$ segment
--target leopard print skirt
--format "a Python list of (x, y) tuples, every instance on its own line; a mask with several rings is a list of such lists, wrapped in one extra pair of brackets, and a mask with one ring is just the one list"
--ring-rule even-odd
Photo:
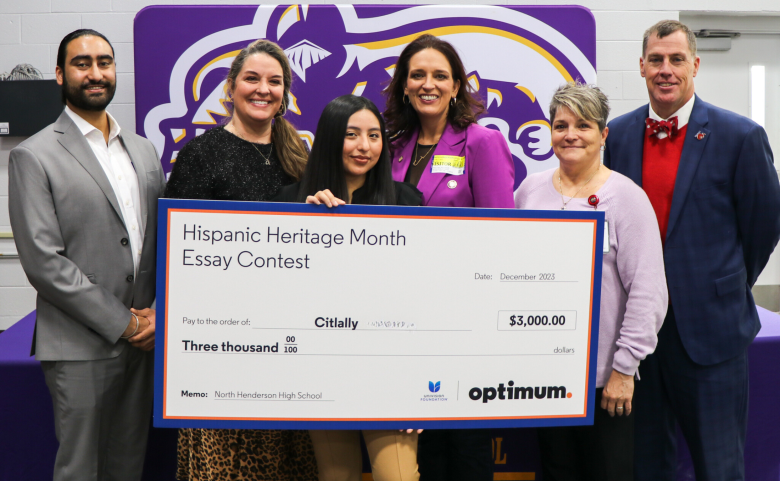
[(243, 430), (179, 429), (177, 479), (188, 481), (317, 481), (318, 477), (316, 462), (308, 431), (272, 430)]

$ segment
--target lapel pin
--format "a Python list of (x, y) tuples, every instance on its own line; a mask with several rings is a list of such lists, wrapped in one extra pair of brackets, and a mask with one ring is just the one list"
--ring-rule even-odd
[(400, 156), (398, 160), (399, 163), (402, 162), (403, 158), (403, 156)]
[(706, 134), (700, 131), (695, 136), (697, 140), (702, 140), (706, 135)]
[(453, 189), (457, 187), (457, 181), (455, 180), (449, 180), (447, 184), (447, 187), (451, 189)]

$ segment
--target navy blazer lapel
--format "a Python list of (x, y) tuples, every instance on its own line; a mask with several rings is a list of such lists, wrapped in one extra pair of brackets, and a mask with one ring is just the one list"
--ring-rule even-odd
[[(628, 138), (624, 145), (627, 146), (626, 159), (615, 159), (627, 168), (620, 172), (625, 175), (635, 182), (638, 186), (642, 187), (643, 158), (644, 152), (643, 150), (646, 126), (645, 120), (649, 115), (649, 106), (647, 106), (632, 119), (626, 130), (626, 134)], [(638, 161), (633, 160), (638, 158)]]
[[(708, 119), (707, 105), (697, 96), (695, 100), (691, 115), (687, 127), (686, 136), (677, 172), (666, 237), (668, 239), (673, 230), (680, 215), (691, 187), (705, 147), (710, 137), (710, 131), (706, 127)], [(697, 136), (700, 132), (704, 136)]]
[(136, 142), (130, 136), (120, 135), (121, 140), (126, 150), (135, 170), (139, 189), (139, 199), (142, 221), (141, 225), (147, 228), (147, 204), (146, 200), (147, 192), (147, 170), (142, 160), (142, 154)]
[(64, 110), (54, 125), (54, 131), (63, 134), (58, 141), (83, 167), (93, 178), (103, 192), (117, 214), (120, 220), (124, 223), (124, 219), (113, 189), (103, 169), (84, 136), (75, 124), (70, 118)]

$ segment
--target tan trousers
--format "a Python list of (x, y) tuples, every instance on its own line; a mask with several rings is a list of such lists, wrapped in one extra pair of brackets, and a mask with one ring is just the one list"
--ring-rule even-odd
[[(363, 430), (363, 435), (370, 458), (374, 481), (420, 481), (417, 466), (417, 433), (403, 433), (396, 430)], [(310, 430), (310, 436), (313, 444), (319, 472), (319, 481), (362, 481), (362, 464), (359, 432), (355, 430), (328, 431), (322, 430)]]

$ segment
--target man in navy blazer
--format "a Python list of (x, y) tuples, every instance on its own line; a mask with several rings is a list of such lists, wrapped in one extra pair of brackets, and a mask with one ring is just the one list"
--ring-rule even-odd
[(670, 304), (655, 353), (641, 363), (635, 396), (635, 480), (674, 480), (676, 472), (676, 423), (680, 426), (690, 449), (697, 480), (744, 480), (744, 444), (747, 424), (748, 384), (747, 348), (761, 328), (751, 290), (780, 237), (780, 186), (767, 136), (763, 128), (747, 118), (706, 103), (694, 94), (693, 80), (699, 67), (694, 34), (678, 21), (661, 21), (645, 32), (639, 70), (646, 81), (651, 103), (610, 122), (604, 161), (606, 166), (629, 177), (645, 189), (657, 214), (662, 237)]

